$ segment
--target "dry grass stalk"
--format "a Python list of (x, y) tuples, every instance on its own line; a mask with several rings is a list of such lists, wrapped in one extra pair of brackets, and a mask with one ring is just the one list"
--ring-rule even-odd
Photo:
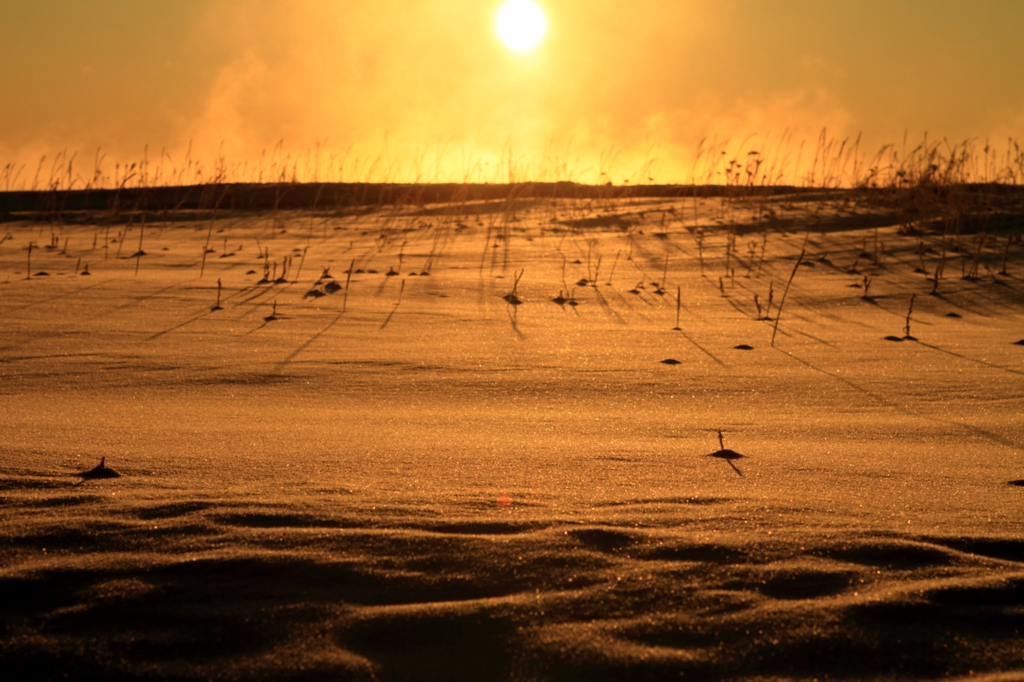
[(211, 307), (211, 311), (217, 311), (222, 309), (221, 304), (221, 290), (222, 286), (220, 277), (217, 281), (217, 300), (215, 306)]
[(294, 280), (293, 281), (297, 283), (300, 275), (301, 275), (301, 271), (304, 264), (305, 259), (308, 248), (308, 244), (303, 250), (302, 257), (300, 261), (300, 265), (298, 269)]
[(344, 295), (343, 296), (343, 308), (342, 313), (345, 313), (347, 309), (347, 299), (349, 291), (349, 286), (354, 268), (354, 259), (351, 260), (350, 266), (347, 272)]
[(910, 340), (916, 340), (910, 333), (910, 326), (911, 316), (913, 309), (916, 293), (911, 296), (907, 313), (904, 331), (905, 333), (904, 338)]
[(795, 264), (785, 289), (777, 311), (770, 345), (774, 348), (774, 343), (783, 307), (792, 282), (799, 267), (802, 262), (805, 255), (805, 250), (802, 250)]
[(525, 272), (525, 268), (515, 276), (513, 287), (511, 292), (503, 297), (503, 298), (509, 305), (516, 306), (520, 305), (523, 301), (517, 296), (518, 288), (518, 284)]
[(136, 259), (135, 274), (137, 276), (140, 264), (141, 256), (145, 255), (143, 248), (143, 241), (145, 220), (143, 216), (140, 226), (140, 233), (138, 249), (135, 255)]
[(681, 331), (680, 321), (681, 311), (681, 287), (677, 286), (677, 294), (676, 317), (676, 324), (673, 330), (677, 331)]

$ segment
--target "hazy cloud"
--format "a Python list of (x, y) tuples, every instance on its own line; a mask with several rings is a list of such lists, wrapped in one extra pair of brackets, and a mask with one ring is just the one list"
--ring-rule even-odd
[[(500, 46), (491, 25), (499, 3), (474, 0), (193, 0), (175, 13), (107, 0), (142, 31), (163, 30), (158, 35), (106, 35), (100, 10), (92, 52), (53, 50), (48, 63), (19, 62), (30, 75), (5, 74), (7, 89), (23, 93), (23, 105), (0, 104), (0, 159), (27, 160), (68, 147), (90, 157), (102, 145), (110, 160), (138, 160), (148, 143), (152, 159), (165, 147), (170, 164), (183, 164), (188, 148), (208, 173), (221, 158), (237, 173), (280, 173), (284, 166), (325, 179), (509, 179), (509, 175), (542, 179), (687, 181), (698, 150), (730, 141), (732, 154), (755, 145), (770, 151), (786, 141), (793, 156), (802, 141), (813, 146), (823, 128), (838, 140), (864, 132), (870, 145), (901, 139), (904, 129), (954, 137), (1021, 135), (1024, 87), (998, 73), (1018, 43), (966, 50), (948, 41), (963, 69), (948, 71), (946, 80), (929, 78), (930, 45), (956, 35), (966, 21), (1005, 23), (998, 13), (968, 16), (958, 11), (871, 7), (857, 15), (841, 7), (796, 1), (776, 7), (740, 0), (706, 3), (665, 0), (631, 4), (602, 0), (546, 0), (550, 34), (537, 52), (521, 57)], [(926, 34), (892, 42), (888, 27), (914, 18), (918, 10)], [(957, 88), (971, 88), (972, 101), (956, 95)], [(881, 51), (872, 47), (875, 38), (888, 40)], [(56, 35), (78, 35), (57, 25)]]

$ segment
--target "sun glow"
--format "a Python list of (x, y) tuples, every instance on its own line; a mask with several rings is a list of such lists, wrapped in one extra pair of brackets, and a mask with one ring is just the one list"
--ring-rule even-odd
[(497, 14), (495, 25), (496, 30), (503, 44), (513, 51), (523, 53), (531, 51), (537, 47), (543, 38), (547, 28), (547, 21), (541, 8), (531, 0), (509, 0), (502, 5)]

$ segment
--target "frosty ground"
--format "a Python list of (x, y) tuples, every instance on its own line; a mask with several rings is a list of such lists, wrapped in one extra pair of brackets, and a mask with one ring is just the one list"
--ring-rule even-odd
[[(517, 200), (321, 211), (78, 213), (50, 222), (12, 214), (0, 229), (0, 406), (0, 667), (18, 679), (497, 679), (501, 680), (877, 678), (1024, 677), (1024, 344), (1024, 250), (1020, 217), (992, 216), (984, 241), (978, 223), (907, 219), (898, 207), (841, 193), (767, 199)], [(103, 459), (121, 478), (85, 481), (76, 475)], [(719, 432), (740, 460), (715, 459)]]

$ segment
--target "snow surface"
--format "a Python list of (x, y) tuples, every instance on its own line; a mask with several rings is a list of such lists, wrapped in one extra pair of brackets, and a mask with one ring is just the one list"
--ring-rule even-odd
[[(1024, 679), (1024, 345), (1024, 247), (1000, 235), (984, 244), (977, 279), (963, 279), (977, 244), (965, 233), (933, 295), (930, 276), (942, 259), (943, 237), (932, 224), (908, 234), (888, 208), (789, 198), (769, 201), (776, 219), (760, 221), (766, 206), (716, 200), (523, 201), (333, 212), (154, 214), (131, 219), (81, 213), (63, 225), (23, 221), (2, 224), (0, 283), (0, 669), (5, 679), (509, 679)], [(259, 284), (265, 262), (280, 277), (285, 256), (293, 257), (285, 282)], [(121, 478), (82, 480), (102, 458)], [(717, 458), (718, 431), (741, 459)], [(753, 296), (765, 307), (772, 286), (771, 320), (759, 319)], [(796, 266), (772, 347), (779, 301)], [(911, 340), (902, 339), (912, 293)]]

